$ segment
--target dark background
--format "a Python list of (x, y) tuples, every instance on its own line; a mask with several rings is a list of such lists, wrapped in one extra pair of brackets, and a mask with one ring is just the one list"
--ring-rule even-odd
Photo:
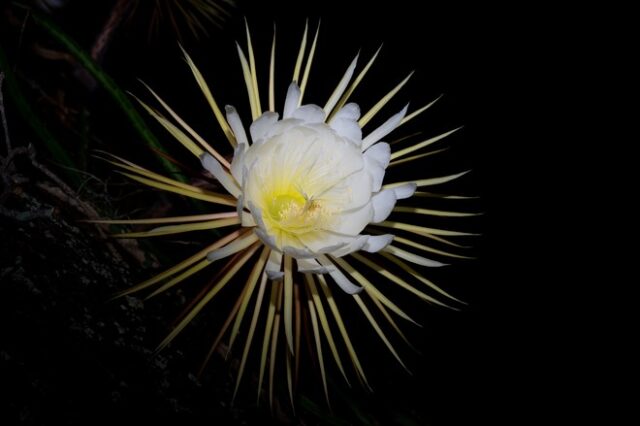
[[(160, 356), (150, 356), (187, 297), (180, 292), (141, 305), (136, 299), (105, 303), (111, 293), (149, 276), (152, 272), (127, 258), (115, 263), (91, 228), (77, 223), (78, 215), (46, 197), (42, 204), (57, 207), (54, 220), (19, 221), (0, 216), (1, 292), (0, 384), (6, 397), (2, 403), (2, 424), (111, 424), (122, 421), (171, 422), (185, 424), (263, 424), (282, 422), (322, 424), (332, 419), (354, 424), (462, 424), (481, 422), (520, 424), (536, 418), (553, 402), (544, 395), (533, 395), (530, 384), (537, 375), (545, 352), (533, 345), (524, 310), (536, 296), (528, 283), (534, 271), (522, 263), (532, 231), (525, 216), (523, 170), (529, 162), (512, 122), (521, 107), (514, 101), (535, 90), (535, 82), (524, 81), (520, 73), (525, 65), (527, 13), (450, 3), (446, 6), (408, 1), (376, 2), (240, 2), (221, 29), (212, 28), (209, 38), (183, 37), (183, 44), (206, 76), (219, 102), (235, 104), (244, 118), (249, 112), (234, 39), (244, 46), (244, 15), (249, 21), (259, 68), (266, 75), (274, 21), (278, 30), (277, 97), (280, 109), (306, 17), (312, 30), (322, 18), (318, 48), (305, 100), (322, 104), (359, 48), (363, 65), (383, 41), (384, 50), (354, 99), (362, 105), (370, 105), (414, 69), (414, 78), (384, 112), (398, 111), (408, 99), (414, 109), (444, 93), (444, 99), (406, 129), (433, 135), (464, 124), (464, 129), (449, 140), (450, 151), (427, 164), (434, 175), (471, 169), (473, 173), (447, 188), (452, 192), (479, 195), (480, 200), (462, 201), (461, 208), (486, 213), (462, 226), (483, 235), (473, 241), (475, 259), (429, 275), (446, 289), (470, 304), (457, 313), (419, 304), (409, 298), (398, 299), (425, 326), (419, 329), (403, 324), (422, 355), (403, 347), (400, 351), (414, 375), (407, 376), (368, 329), (355, 337), (375, 394), (345, 387), (336, 371), (331, 372), (335, 418), (326, 412), (318, 378), (307, 364), (305, 394), (322, 409), (320, 415), (303, 404), (298, 407), (299, 419), (291, 417), (284, 387), (280, 389), (284, 412), (271, 416), (265, 402), (254, 407), (255, 383), (245, 379), (234, 409), (228, 404), (235, 377), (222, 360), (214, 360), (200, 381), (195, 379), (198, 365), (216, 331), (202, 318)], [(89, 149), (105, 149), (151, 168), (158, 167), (125, 118), (101, 87), (89, 91), (73, 76), (78, 68), (65, 62), (32, 57), (31, 42), (63, 50), (27, 21), (21, 36), (20, 27), (3, 25), (1, 40), (10, 62), (22, 73), (24, 89), (53, 133), (59, 136), (72, 156), (80, 156), (71, 128), (86, 124), (94, 135), (88, 142)], [(175, 34), (167, 30), (149, 40), (143, 20), (133, 20), (116, 31), (101, 64), (123, 89), (144, 95), (138, 77), (148, 82), (198, 130), (215, 131), (210, 112), (180, 55)], [(101, 185), (90, 179), (79, 193), (101, 213), (141, 215), (161, 208), (157, 193), (132, 193), (137, 187), (114, 180), (104, 186), (109, 195), (99, 196)], [(109, 13), (113, 2), (72, 2), (50, 18), (87, 50)], [(82, 105), (88, 118), (66, 127), (28, 81), (62, 89), (70, 104)], [(63, 174), (4, 96), (13, 146), (34, 143), (40, 160), (57, 173)], [(150, 245), (161, 267), (182, 258), (169, 242)], [(113, 174), (105, 164), (86, 156), (84, 169), (103, 180)], [(181, 161), (180, 150), (159, 127), (151, 128)], [(26, 190), (43, 175), (25, 163), (23, 174), (32, 175)], [(77, 246), (61, 247), (62, 240), (78, 238)], [(423, 170), (413, 167), (398, 172), (410, 175)], [(177, 201), (176, 210), (189, 208)], [(12, 8), (12, 17), (24, 14)]]

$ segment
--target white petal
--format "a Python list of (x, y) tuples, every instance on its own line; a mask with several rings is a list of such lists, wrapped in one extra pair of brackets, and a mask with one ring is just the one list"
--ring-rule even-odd
[(279, 116), (277, 113), (268, 111), (263, 114), (251, 124), (250, 128), (250, 132), (253, 143), (255, 143), (260, 140), (264, 138), (267, 133), (271, 128), (278, 120)]
[(411, 197), (415, 192), (417, 188), (417, 184), (412, 182), (391, 188), (395, 194), (397, 199), (405, 199)]
[(320, 263), (315, 259), (298, 259), (296, 260), (299, 272), (307, 273), (324, 274), (331, 272), (336, 268), (333, 266), (328, 267), (320, 265)]
[(360, 113), (361, 115), (360, 109), (358, 105), (354, 103), (348, 103), (341, 108), (333, 117), (331, 121), (341, 119), (347, 119), (353, 121), (357, 121), (360, 117)]
[(390, 160), (390, 146), (386, 143), (378, 143), (369, 149), (364, 153), (365, 167), (372, 179), (372, 192), (378, 192), (382, 185), (385, 173), (385, 170)]
[(359, 235), (356, 237), (352, 238), (351, 242), (344, 247), (334, 251), (329, 254), (335, 257), (341, 257), (354, 252), (362, 249), (367, 243), (369, 236), (365, 235)]
[(239, 115), (236, 110), (233, 106), (227, 105), (225, 108), (227, 120), (236, 138), (238, 145), (242, 145), (243, 144), (248, 145), (248, 141), (245, 130), (243, 126)]
[(336, 269), (336, 270), (330, 273), (331, 276), (341, 289), (348, 294), (358, 294), (364, 289), (355, 285), (349, 280), (346, 277), (346, 276)]
[(329, 230), (338, 233), (354, 236), (359, 235), (362, 231), (372, 220), (374, 216), (374, 210), (370, 202), (359, 208), (349, 211), (340, 213), (335, 219), (336, 219)]
[(270, 128), (265, 136), (265, 139), (273, 138), (271, 137), (282, 134), (286, 132), (293, 127), (298, 126), (303, 122), (298, 119), (290, 118), (284, 119), (277, 122)]
[(392, 131), (399, 125), (406, 114), (408, 108), (407, 104), (401, 111), (390, 118), (383, 124), (372, 132), (366, 137), (363, 140), (362, 149), (365, 150), (375, 143), (382, 139)]
[(390, 161), (391, 152), (389, 144), (384, 142), (376, 144), (367, 150), (364, 154), (365, 158), (369, 158), (375, 161), (379, 164), (385, 169), (386, 169)]
[(253, 217), (250, 213), (243, 211), (241, 213), (241, 226), (246, 227), (254, 227), (257, 225), (254, 218)]
[(319, 230), (320, 231), (310, 232), (296, 236), (299, 240), (306, 248), (315, 253), (330, 253), (345, 246), (351, 241), (352, 237)]
[(312, 258), (316, 257), (316, 254), (309, 250), (304, 248), (299, 248), (291, 246), (284, 246), (282, 250), (285, 253), (291, 256), (296, 259), (305, 259)]
[[(255, 181), (260, 179), (256, 171), (255, 160), (254, 163), (248, 167), (246, 165), (243, 169), (243, 175), (242, 188), (245, 205), (250, 210), (256, 221), (261, 228), (266, 229), (266, 227), (262, 221), (261, 205), (256, 204), (256, 202), (261, 202), (255, 186)], [(257, 208), (258, 214), (253, 210)]]
[(230, 194), (237, 198), (242, 194), (239, 186), (234, 179), (222, 166), (215, 158), (206, 152), (201, 155), (201, 162), (204, 168), (211, 173)]
[(253, 202), (249, 201), (248, 203), (248, 207), (257, 224), (260, 229), (262, 229), (266, 230), (266, 226), (262, 218), (262, 213), (261, 209), (254, 204)]
[(356, 121), (348, 119), (341, 118), (339, 119), (335, 119), (331, 121), (330, 127), (335, 130), (337, 134), (343, 138), (347, 139), (352, 142), (358, 147), (360, 147), (362, 138), (362, 130)]
[(248, 207), (255, 222), (257, 226), (253, 231), (259, 237), (262, 242), (273, 250), (278, 251), (279, 249), (277, 246), (275, 238), (267, 232), (266, 226), (262, 218), (262, 213), (260, 209), (252, 202), (248, 202)]
[(316, 105), (308, 104), (309, 105), (304, 105), (298, 108), (293, 112), (292, 117), (298, 119), (302, 120), (306, 123), (324, 123), (326, 115), (323, 109)]
[(301, 94), (300, 90), (298, 86), (294, 81), (289, 86), (286, 97), (283, 112), (283, 119), (290, 118), (295, 110), (298, 106)]
[(383, 234), (385, 235), (368, 236), (367, 243), (361, 248), (365, 251), (372, 253), (378, 252), (388, 246), (394, 239), (394, 235), (390, 234)]
[(385, 169), (376, 161), (372, 159), (365, 156), (365, 169), (371, 178), (372, 186), (371, 191), (376, 192), (380, 191), (384, 178), (385, 173)]
[(382, 222), (389, 216), (395, 205), (397, 199), (394, 190), (383, 190), (373, 196), (371, 201), (373, 208), (373, 217), (371, 222), (376, 223)]
[(270, 235), (265, 231), (258, 227), (253, 230), (253, 231), (264, 244), (270, 248), (275, 251), (279, 250), (274, 237)]
[(341, 257), (359, 250), (363, 250), (372, 253), (378, 252), (387, 246), (392, 242), (394, 235), (388, 234), (376, 236), (368, 235), (360, 235), (352, 239), (352, 241), (346, 246), (330, 253), (333, 257)]
[(362, 206), (366, 204), (370, 201), (373, 190), (373, 183), (371, 175), (367, 171), (365, 166), (361, 171), (354, 173), (341, 181), (338, 185), (336, 185), (322, 196), (323, 199), (341, 199), (343, 204), (341, 209), (348, 211)]
[[(363, 288), (355, 285), (337, 268), (330, 272), (329, 272), (334, 281), (340, 286), (342, 290), (349, 294), (356, 294), (362, 291)], [(328, 267), (334, 265), (324, 256), (322, 256), (318, 259), (322, 265)]]
[(276, 250), (272, 250), (267, 261), (266, 265), (265, 270), (270, 280), (274, 280), (281, 279), (285, 274), (281, 271), (282, 257), (282, 253)]
[(231, 174), (242, 187), (243, 184), (243, 170), (245, 158), (245, 154), (247, 150), (247, 144), (240, 144), (235, 147), (234, 154), (231, 165)]

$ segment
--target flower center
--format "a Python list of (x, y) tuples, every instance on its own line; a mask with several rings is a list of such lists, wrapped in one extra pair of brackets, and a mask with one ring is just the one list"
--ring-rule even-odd
[[(306, 123), (299, 119), (285, 119), (272, 125), (263, 137), (250, 146), (234, 164), (237, 176), (242, 173), (242, 202), (254, 216), (258, 234), (265, 243), (278, 250), (291, 249), (289, 253), (296, 256), (309, 256), (342, 244), (352, 236), (358, 235), (370, 219), (372, 185), (360, 147), (338, 135), (327, 123)], [(254, 133), (258, 132), (264, 123), (256, 121), (253, 126)]]
[(327, 212), (323, 208), (320, 202), (312, 199), (306, 196), (299, 191), (294, 189), (288, 189), (286, 192), (271, 194), (267, 203), (267, 211), (278, 228), (283, 231), (297, 234), (309, 232), (319, 229), (328, 216)]

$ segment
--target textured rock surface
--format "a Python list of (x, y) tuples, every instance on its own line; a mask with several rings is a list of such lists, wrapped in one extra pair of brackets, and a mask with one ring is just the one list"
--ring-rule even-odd
[(233, 425), (238, 421), (235, 414), (219, 401), (228, 401), (228, 375), (219, 375), (217, 385), (202, 386), (191, 373), (198, 369), (192, 360), (186, 361), (179, 350), (171, 350), (154, 357), (151, 352), (167, 328), (167, 315), (162, 314), (168, 303), (179, 305), (180, 299), (173, 297), (145, 307), (138, 298), (128, 297), (110, 302), (109, 298), (115, 291), (131, 285), (132, 279), (149, 271), (131, 272), (140, 267), (123, 252), (118, 260), (91, 226), (77, 222), (80, 217), (57, 200), (46, 200), (36, 189), (37, 184), (25, 184), (5, 200), (4, 207), (13, 214), (0, 216), (0, 390), (5, 396), (0, 404), (0, 424), (112, 424), (117, 421), (181, 421), (195, 418), (214, 418)]

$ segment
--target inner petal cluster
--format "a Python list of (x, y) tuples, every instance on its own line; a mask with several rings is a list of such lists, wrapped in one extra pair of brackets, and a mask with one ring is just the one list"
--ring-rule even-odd
[[(326, 123), (310, 123), (297, 119), (286, 119), (274, 124), (269, 136), (251, 146), (245, 155), (244, 200), (262, 231), (269, 237), (267, 241), (283, 252), (287, 247), (305, 251), (322, 252), (346, 243), (361, 232), (370, 220), (371, 178), (366, 172), (362, 152), (353, 143), (343, 138)], [(365, 213), (360, 220), (351, 220), (345, 228), (346, 213), (360, 210)]]
[(416, 188), (382, 189), (382, 182), (390, 157), (389, 145), (379, 140), (405, 116), (406, 108), (382, 126), (383, 131), (376, 130), (364, 140), (358, 121), (361, 112), (356, 104), (345, 104), (328, 121), (324, 110), (318, 106), (310, 104), (299, 106), (300, 91), (293, 82), (288, 91), (282, 119), (275, 112), (265, 112), (250, 125), (250, 140), (234, 107), (227, 107), (227, 119), (237, 139), (237, 145), (231, 165), (231, 172), (238, 189), (238, 209), (243, 211), (242, 225), (254, 227), (255, 234), (267, 245), (279, 253), (285, 253), (298, 259), (322, 259), (322, 255), (327, 254), (337, 257), (359, 250), (374, 252), (383, 248), (391, 242), (393, 235), (361, 235), (367, 224), (383, 221), (390, 213), (397, 199), (410, 196)]

